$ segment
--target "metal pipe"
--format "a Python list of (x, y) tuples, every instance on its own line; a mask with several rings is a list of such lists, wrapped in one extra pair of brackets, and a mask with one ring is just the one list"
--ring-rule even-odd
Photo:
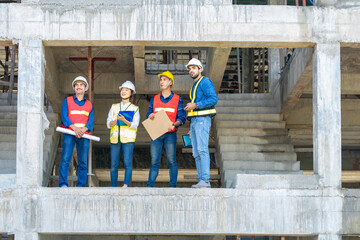
[[(89, 99), (93, 104), (93, 65), (92, 52), (92, 48), (90, 45), (88, 48), (88, 70), (89, 94)], [(88, 186), (91, 187), (91, 178), (93, 174), (92, 171), (92, 142), (90, 141), (88, 161)]]
[[(241, 76), (240, 69), (240, 50), (241, 49), (237, 48), (237, 66), (238, 82), (238, 87), (239, 93), (243, 93), (242, 92), (241, 90), (243, 89), (243, 80)], [(241, 85), (241, 89), (240, 87)]]

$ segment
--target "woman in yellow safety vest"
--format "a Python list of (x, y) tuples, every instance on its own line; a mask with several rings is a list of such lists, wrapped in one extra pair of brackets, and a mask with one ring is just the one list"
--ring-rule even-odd
[(107, 126), (110, 130), (110, 143), (111, 167), (110, 174), (112, 187), (116, 187), (118, 180), (118, 169), (122, 150), (123, 151), (125, 174), (123, 187), (127, 187), (129, 186), (132, 174), (132, 158), (138, 125), (140, 120), (139, 108), (130, 102), (132, 95), (136, 93), (134, 84), (130, 81), (126, 81), (119, 87), (120, 91), (121, 102), (113, 104), (112, 105), (108, 114), (107, 122)]

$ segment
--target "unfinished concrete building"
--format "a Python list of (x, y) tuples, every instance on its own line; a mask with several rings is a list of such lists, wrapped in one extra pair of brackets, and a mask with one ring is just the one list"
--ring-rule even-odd
[[(313, 239), (323, 240), (360, 239), (360, 154), (359, 149), (360, 111), (360, 3), (355, 0), (336, 0), (298, 1), (266, 0), (188, 0), (180, 1), (158, 0), (119, 0), (94, 1), (22, 0), (0, 4), (0, 237), (16, 240), (109, 239)], [(155, 189), (144, 188), (150, 164), (149, 146), (150, 138), (143, 127), (139, 128), (134, 153), (132, 187), (125, 189), (109, 187), (109, 131), (106, 127), (106, 117), (111, 104), (119, 100), (118, 86), (128, 79), (135, 83), (137, 94), (134, 100), (141, 108), (141, 120), (145, 120), (150, 98), (159, 91), (158, 72), (169, 69), (176, 75), (173, 91), (182, 96), (185, 102), (189, 101), (188, 94), (193, 82), (185, 70), (184, 64), (192, 57), (200, 58), (205, 66), (205, 75), (213, 79), (219, 99), (210, 137), (212, 189), (192, 189), (188, 187), (196, 180), (196, 170), (190, 149), (182, 148), (180, 136), (188, 131), (189, 122), (178, 130), (179, 187), (175, 189), (168, 188), (169, 177), (165, 162)], [(91, 87), (88, 97), (93, 101), (95, 112), (94, 135), (101, 137), (101, 142), (93, 143), (89, 164), (88, 188), (57, 188), (62, 136), (54, 130), (60, 123), (61, 103), (65, 96), (72, 94), (71, 82), (78, 74), (90, 79)], [(69, 182), (76, 182), (76, 153), (70, 171)], [(119, 177), (124, 176), (121, 168)]]

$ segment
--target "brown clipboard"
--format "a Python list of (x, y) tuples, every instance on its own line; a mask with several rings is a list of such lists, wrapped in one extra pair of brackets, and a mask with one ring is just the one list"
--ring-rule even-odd
[(155, 114), (155, 118), (153, 120), (149, 119), (144, 120), (142, 123), (144, 127), (150, 136), (152, 140), (156, 139), (167, 132), (169, 127), (172, 126), (172, 123), (164, 110), (163, 109), (161, 110)]

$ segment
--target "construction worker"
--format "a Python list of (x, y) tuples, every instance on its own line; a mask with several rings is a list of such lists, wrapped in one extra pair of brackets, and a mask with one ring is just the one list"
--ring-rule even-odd
[(156, 113), (163, 109), (173, 124), (169, 127), (168, 132), (156, 139), (151, 141), (151, 166), (147, 186), (152, 187), (154, 186), (159, 170), (163, 148), (165, 148), (166, 153), (169, 166), (170, 183), (170, 187), (176, 187), (177, 183), (178, 168), (176, 161), (177, 128), (183, 125), (186, 120), (186, 115), (184, 109), (183, 99), (178, 95), (174, 94), (171, 89), (174, 85), (174, 77), (172, 73), (166, 70), (165, 72), (158, 74), (160, 81), (160, 85), (161, 93), (153, 97), (150, 102), (147, 118), (152, 120), (156, 118)]
[(76, 146), (78, 159), (77, 174), (78, 179), (77, 182), (77, 187), (85, 187), (87, 179), (87, 162), (90, 143), (88, 139), (82, 138), (83, 134), (90, 134), (93, 128), (94, 120), (94, 112), (92, 103), (85, 98), (85, 93), (88, 89), (88, 82), (84, 77), (78, 76), (73, 80), (72, 85), (75, 94), (64, 99), (62, 106), (61, 118), (63, 126), (74, 131), (76, 136), (65, 134), (63, 136), (62, 154), (59, 172), (59, 187), (68, 187), (67, 178), (70, 164), (75, 144)]
[(209, 78), (202, 76), (203, 67), (201, 63), (198, 59), (192, 58), (186, 66), (190, 76), (195, 81), (190, 92), (190, 98), (191, 102), (186, 105), (185, 109), (187, 112), (187, 118), (191, 121), (190, 126), (190, 130), (189, 132), (192, 144), (193, 156), (195, 158), (198, 175), (198, 183), (191, 187), (198, 188), (210, 188), (211, 186), (209, 181), (210, 177), (210, 157), (208, 148), (209, 138), (209, 134), (211, 126), (211, 118), (216, 114), (215, 107), (218, 101), (213, 82)]
[(132, 159), (135, 141), (136, 139), (137, 129), (140, 119), (139, 108), (130, 102), (132, 95), (136, 93), (134, 84), (130, 81), (125, 81), (119, 88), (120, 92), (121, 102), (113, 104), (112, 105), (108, 114), (107, 122), (107, 126), (110, 130), (110, 143), (111, 167), (110, 174), (112, 187), (116, 187), (118, 180), (118, 169), (122, 150), (123, 156), (125, 171), (124, 183), (123, 188), (129, 187), (132, 174)]

